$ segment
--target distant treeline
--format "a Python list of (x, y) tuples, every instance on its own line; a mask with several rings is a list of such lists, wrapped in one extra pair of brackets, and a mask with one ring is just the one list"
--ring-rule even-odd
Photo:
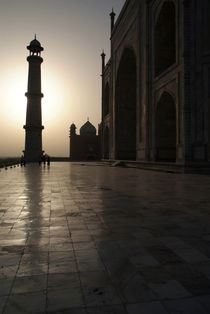
[(15, 165), (20, 163), (20, 157), (7, 157), (3, 158), (0, 158), (0, 166), (2, 169), (2, 167)]

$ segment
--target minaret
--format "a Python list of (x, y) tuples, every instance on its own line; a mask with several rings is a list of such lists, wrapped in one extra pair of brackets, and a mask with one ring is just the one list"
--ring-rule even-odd
[(26, 121), (26, 125), (24, 125), (25, 133), (25, 146), (24, 157), (27, 162), (34, 162), (40, 160), (43, 154), (42, 147), (42, 130), (45, 128), (42, 125), (41, 102), (43, 95), (41, 92), (41, 64), (43, 60), (40, 52), (44, 50), (39, 41), (37, 40), (35, 34), (35, 39), (30, 42), (30, 44), (27, 48), (31, 54), (26, 58), (29, 63), (28, 82), (28, 91), (24, 94), (27, 98), (27, 106)]
[(105, 63), (105, 59), (106, 55), (103, 50), (101, 54), (102, 68), (102, 72), (101, 76), (102, 80), (101, 82), (102, 86), (101, 101), (102, 99), (101, 117), (101, 132), (100, 141), (101, 141), (100, 145), (101, 155), (103, 159), (104, 157), (104, 149), (103, 145), (104, 141), (103, 142), (104, 134), (104, 75)]
[(113, 27), (114, 29), (115, 19), (115, 15), (116, 15), (112, 7), (112, 12), (110, 13), (111, 23), (111, 34), (112, 36)]
[(105, 66), (105, 60), (106, 54), (104, 53), (104, 49), (101, 54), (102, 64), (102, 72), (101, 76), (103, 76), (103, 74)]

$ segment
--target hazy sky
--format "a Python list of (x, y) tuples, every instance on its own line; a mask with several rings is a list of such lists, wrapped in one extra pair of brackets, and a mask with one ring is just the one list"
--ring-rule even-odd
[(88, 117), (97, 129), (101, 116), (101, 61), (100, 54), (104, 48), (108, 61), (110, 48), (110, 19), (109, 14), (113, 6), (117, 17), (126, 0), (0, 0), (0, 36), (1, 40), (0, 59), (0, 88), (1, 94), (0, 101), (0, 156), (19, 156), (24, 148), (25, 134), (23, 127), (25, 123), (27, 99), (24, 95), (27, 90), (28, 62), (26, 60), (28, 53), (26, 47), (34, 37), (35, 32), (44, 49), (42, 68), (42, 91), (44, 95), (42, 102), (42, 118), (44, 127), (43, 136), (43, 149), (52, 156), (69, 156), (69, 125), (74, 122), (77, 127), (77, 134), (82, 124), (86, 122)]

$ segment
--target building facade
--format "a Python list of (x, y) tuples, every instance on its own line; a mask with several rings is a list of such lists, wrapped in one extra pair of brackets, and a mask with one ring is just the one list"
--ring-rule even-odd
[(102, 53), (102, 158), (113, 160), (136, 160), (140, 162), (171, 162), (185, 166), (202, 165), (210, 165), (210, 41), (208, 37), (210, 30), (210, 0), (173, 0), (169, 1), (161, 0), (127, 0), (115, 24), (111, 13), (111, 58), (104, 66), (104, 57)]
[(100, 158), (100, 136), (96, 135), (96, 129), (88, 120), (80, 129), (80, 135), (76, 134), (76, 128), (75, 124), (71, 124), (70, 129), (70, 150), (69, 155), (71, 160), (77, 161), (94, 160), (99, 160)]

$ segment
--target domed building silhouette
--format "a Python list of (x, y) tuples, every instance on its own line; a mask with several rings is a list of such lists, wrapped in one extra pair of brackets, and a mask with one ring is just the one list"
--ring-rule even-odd
[(96, 129), (89, 121), (89, 119), (80, 129), (80, 135), (83, 136), (96, 135)]
[(100, 158), (100, 139), (99, 141), (100, 136), (96, 134), (96, 128), (91, 124), (89, 120), (87, 120), (87, 121), (80, 129), (80, 135), (76, 135), (76, 126), (73, 122), (70, 127), (70, 159), (73, 160), (77, 161), (88, 160), (99, 160)]

